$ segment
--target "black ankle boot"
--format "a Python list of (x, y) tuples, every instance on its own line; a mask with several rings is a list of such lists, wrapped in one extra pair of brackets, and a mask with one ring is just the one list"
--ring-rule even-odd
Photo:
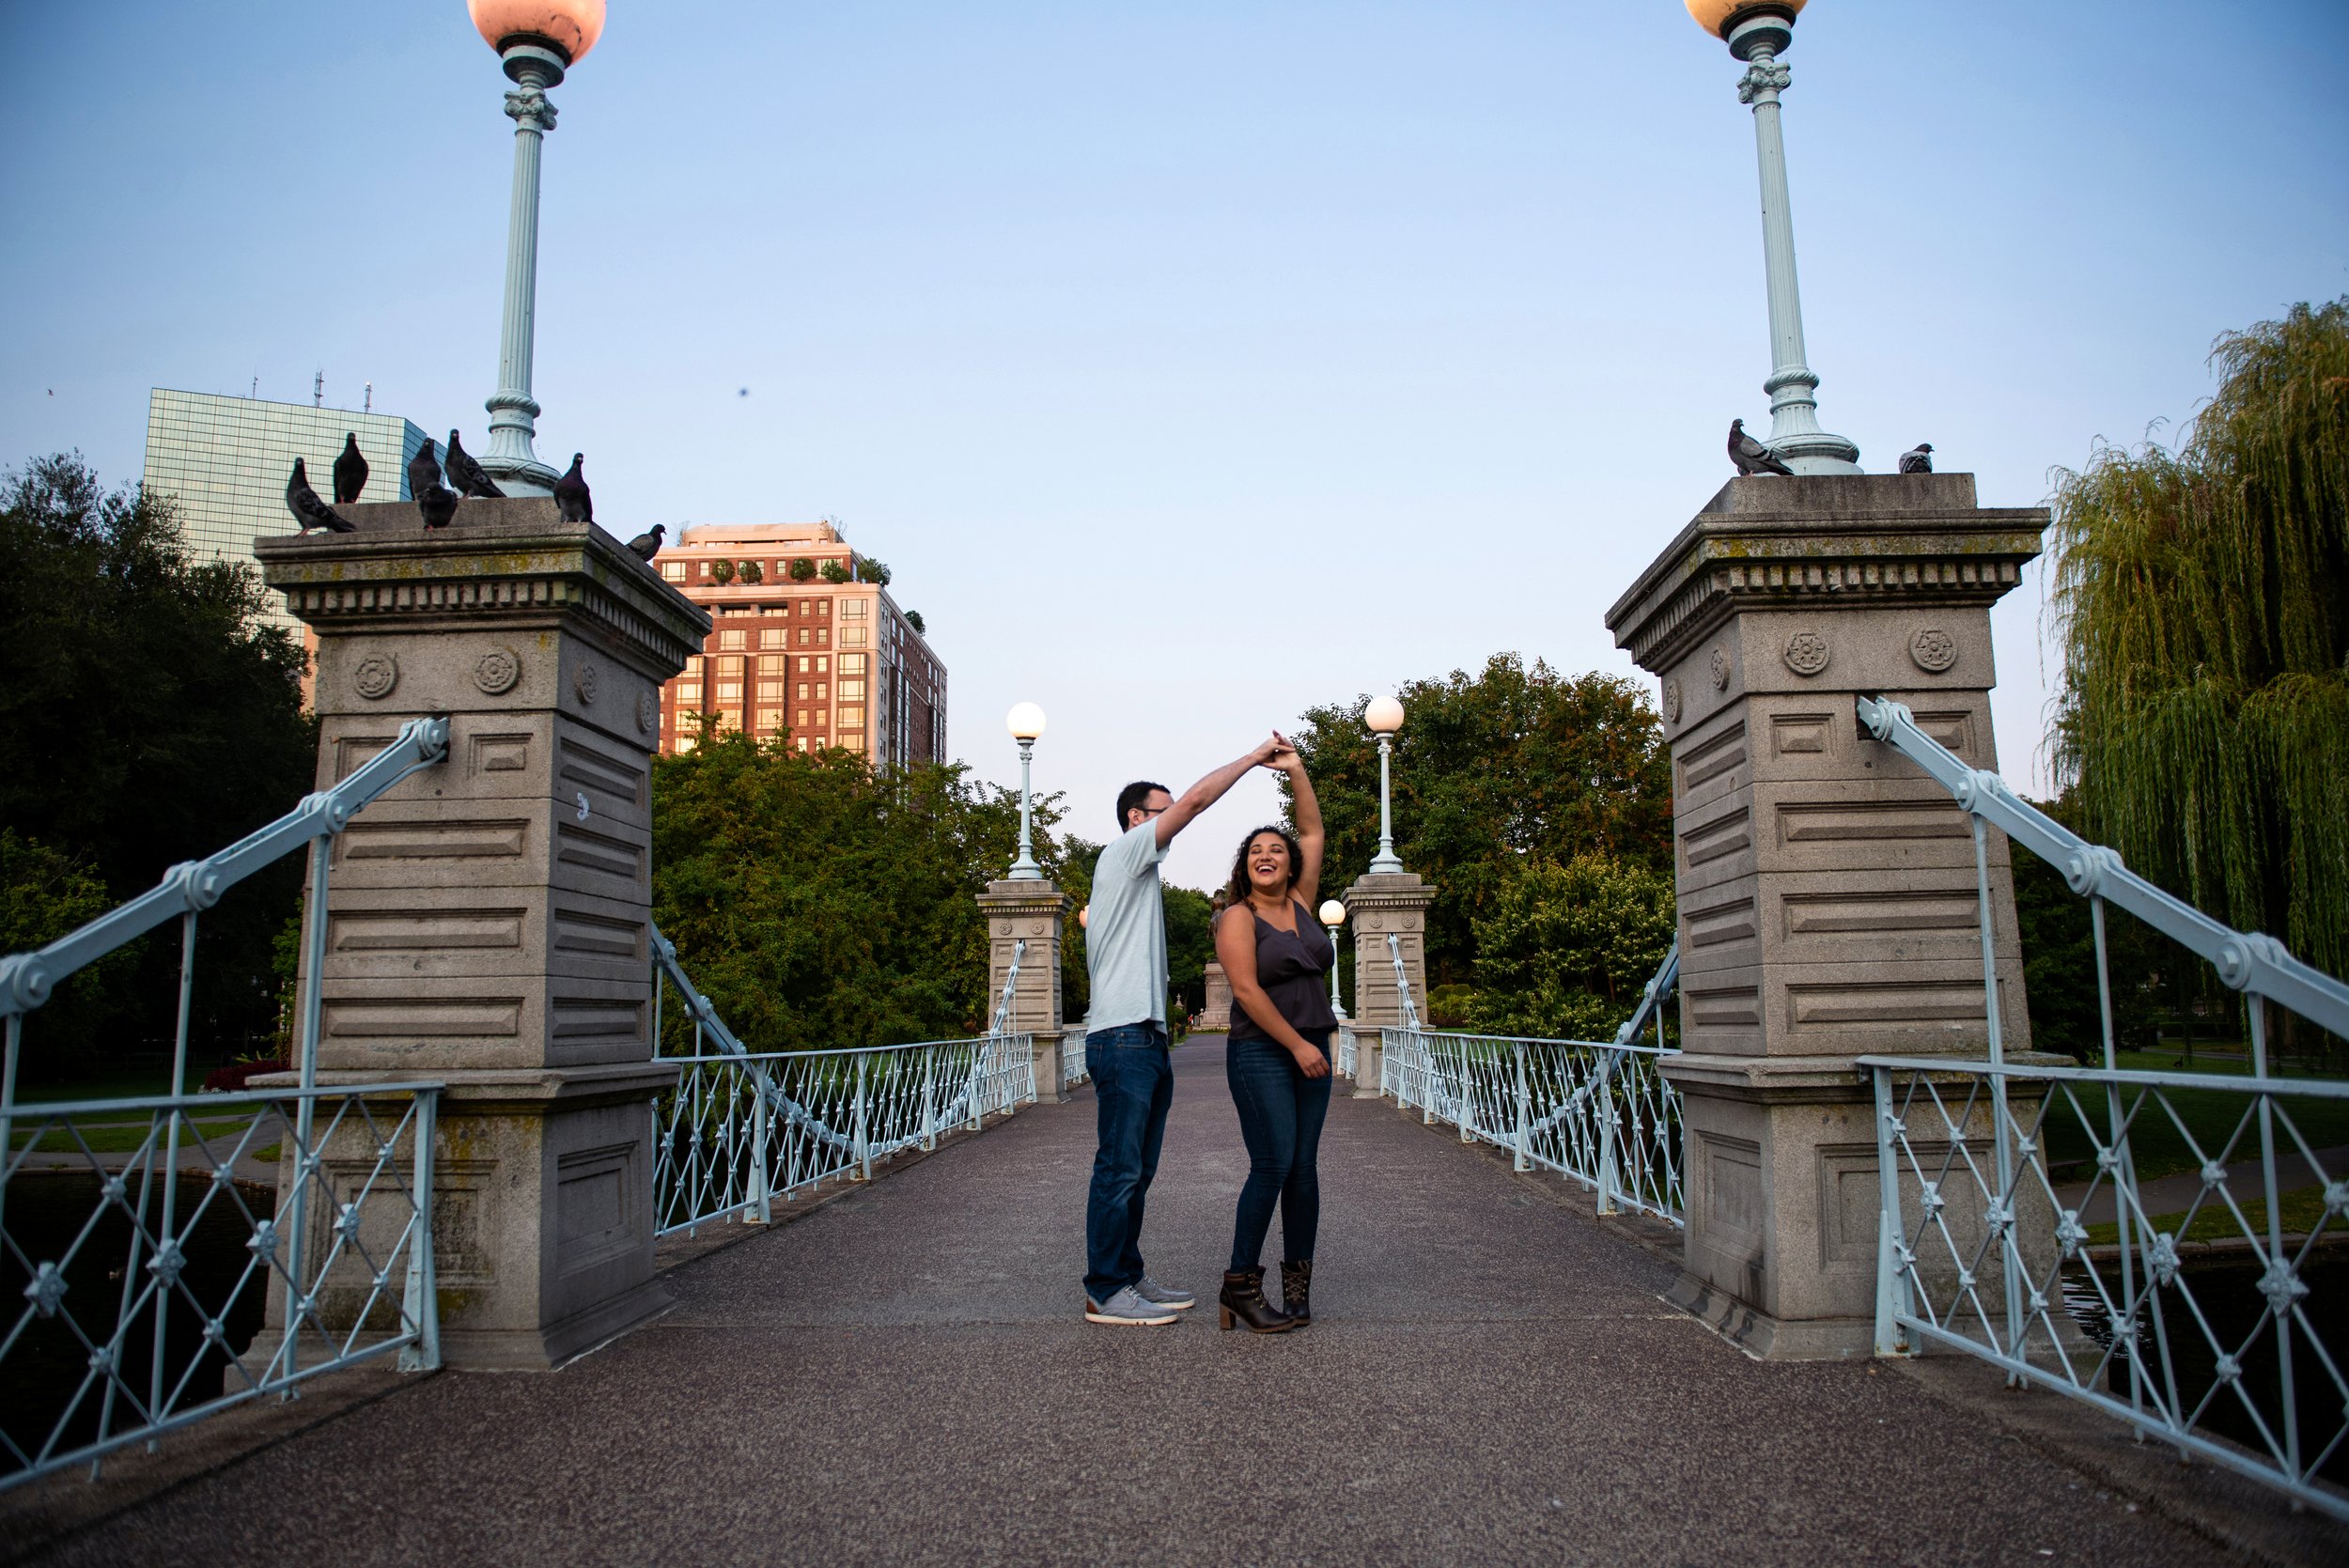
[(1300, 1328), (1311, 1322), (1310, 1289), (1313, 1268), (1312, 1259), (1300, 1260), (1283, 1260), (1281, 1265), (1283, 1291), (1282, 1311)]
[(1290, 1316), (1269, 1305), (1263, 1291), (1264, 1269), (1260, 1267), (1224, 1274), (1220, 1297), (1220, 1326), (1225, 1331), (1234, 1327), (1236, 1319), (1255, 1333), (1277, 1333), (1296, 1327)]

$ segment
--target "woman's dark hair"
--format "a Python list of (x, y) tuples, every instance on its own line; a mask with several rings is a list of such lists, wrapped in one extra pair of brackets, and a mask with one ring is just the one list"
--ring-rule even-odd
[(1252, 887), (1248, 872), (1248, 861), (1251, 848), (1257, 838), (1268, 833), (1277, 836), (1284, 846), (1288, 856), (1289, 879), (1288, 888), (1293, 890), (1302, 866), (1300, 846), (1288, 829), (1279, 824), (1269, 824), (1252, 831), (1242, 840), (1236, 856), (1228, 887), (1231, 903), (1236, 907), (1248, 902)]

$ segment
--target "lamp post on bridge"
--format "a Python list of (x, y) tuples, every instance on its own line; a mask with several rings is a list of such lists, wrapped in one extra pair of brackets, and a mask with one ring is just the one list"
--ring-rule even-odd
[(1325, 901), (1319, 906), (1318, 916), (1330, 934), (1333, 950), (1333, 958), (1331, 970), (1330, 1001), (1333, 1013), (1343, 1017), (1344, 1013), (1335, 952), (1337, 937), (1346, 918), (1346, 906), (1338, 900), (1333, 898)]
[(1364, 722), (1378, 737), (1381, 779), (1379, 847), (1368, 869), (1373, 875), (1401, 875), (1406, 869), (1393, 848), (1391, 803), (1391, 760), (1392, 737), (1404, 722), (1404, 708), (1393, 696), (1381, 696), (1373, 700), (1365, 708)]
[(1044, 733), (1048, 722), (1042, 709), (1032, 702), (1022, 702), (1012, 707), (1006, 717), (1006, 727), (1018, 742), (1021, 765), (1019, 855), (1007, 870), (1006, 880), (1040, 880), (1043, 873), (1032, 851), (1032, 802), (1031, 768), (1034, 742)]
[(510, 495), (550, 495), (559, 474), (534, 453), (535, 417), (541, 410), (532, 394), (541, 150), (544, 135), (555, 126), (556, 108), (545, 96), (596, 45), (605, 23), (606, 0), (468, 0), (469, 15), (486, 41), (499, 53), (506, 75), (517, 85), (505, 97), (505, 111), (517, 124), (497, 388), (485, 403), (490, 416), (489, 441), (478, 460)]
[(1752, 107), (1760, 171), (1762, 213), (1773, 369), (1763, 386), (1772, 398), (1772, 429), (1766, 444), (1797, 474), (1857, 474), (1859, 450), (1851, 440), (1823, 431), (1817, 421), (1815, 392), (1819, 378), (1807, 365), (1779, 97), (1791, 82), (1791, 72), (1781, 57), (1791, 45), (1796, 18), (1808, 0), (1684, 0), (1690, 16), (1749, 66), (1738, 85), (1739, 101)]

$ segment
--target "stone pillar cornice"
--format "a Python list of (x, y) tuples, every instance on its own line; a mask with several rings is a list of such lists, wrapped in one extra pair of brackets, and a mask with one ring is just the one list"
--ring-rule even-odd
[(1609, 611), (1606, 625), (1641, 667), (1660, 675), (1742, 610), (1837, 605), (1843, 607), (1989, 605), (2019, 583), (2022, 567), (2037, 556), (2049, 515), (2045, 508), (1980, 508), (1971, 474), (1944, 474), (1760, 476), (1729, 480)]
[(452, 526), (427, 532), (415, 503), (355, 504), (339, 508), (357, 531), (257, 539), (254, 547), (268, 585), (286, 594), (289, 612), (325, 634), (387, 630), (420, 632), (506, 627), (518, 630), (561, 627), (575, 631), (655, 682), (669, 679), (702, 644), (713, 621), (614, 536), (592, 523), (565, 521), (552, 498), (464, 501)]

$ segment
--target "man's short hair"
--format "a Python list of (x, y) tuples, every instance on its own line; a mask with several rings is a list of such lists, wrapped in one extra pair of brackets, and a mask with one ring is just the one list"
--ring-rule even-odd
[(1148, 796), (1154, 792), (1172, 794), (1165, 785), (1148, 781), (1138, 781), (1126, 786), (1117, 797), (1116, 816), (1120, 834), (1130, 831), (1129, 813), (1134, 810), (1145, 808)]

